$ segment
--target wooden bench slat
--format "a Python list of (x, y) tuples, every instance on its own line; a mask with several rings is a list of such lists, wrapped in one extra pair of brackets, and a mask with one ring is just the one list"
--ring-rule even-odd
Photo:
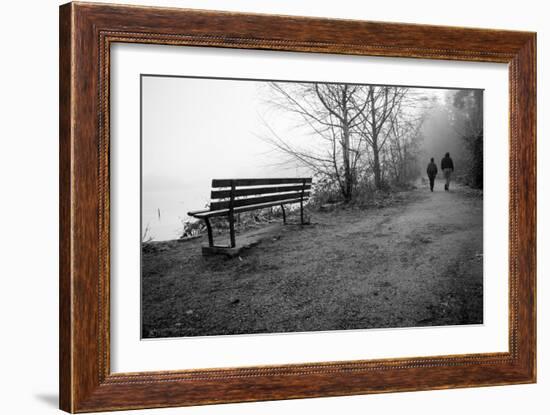
[[(274, 206), (278, 206), (282, 204), (299, 203), (301, 198), (297, 198), (295, 199), (291, 199), (272, 202), (265, 203), (261, 203), (256, 205), (251, 205), (234, 208), (234, 213), (243, 213), (249, 211), (257, 210), (265, 208)], [(188, 215), (198, 218), (207, 218), (219, 216), (225, 216), (229, 213), (229, 209), (221, 209), (219, 210), (204, 211), (192, 212), (188, 212)]]
[[(233, 207), (237, 207), (253, 205), (264, 203), (279, 201), (290, 199), (298, 199), (302, 196), (302, 192), (293, 192), (291, 193), (279, 194), (267, 196), (254, 197), (243, 199), (235, 199), (233, 202)], [(218, 202), (212, 202), (210, 206), (210, 210), (216, 210), (225, 209), (230, 207), (230, 201), (222, 201)], [(308, 198), (311, 192), (303, 192), (304, 199)]]
[(234, 181), (236, 187), (243, 186), (254, 186), (275, 185), (290, 184), (303, 183), (305, 180), (305, 183), (312, 183), (312, 178), (266, 178), (258, 179), (249, 178), (245, 179), (212, 179), (212, 187), (215, 188), (226, 187), (230, 187), (233, 181)]
[(240, 213), (267, 208), (273, 206), (280, 205), (282, 209), (283, 221), (286, 225), (286, 218), (284, 204), (300, 203), (300, 222), (304, 225), (304, 202), (309, 199), (312, 186), (312, 178), (264, 178), (260, 179), (212, 179), (211, 201), (210, 208), (188, 212), (188, 215), (205, 221), (208, 234), (209, 248), (215, 247), (212, 226), (209, 218), (221, 216), (226, 216), (229, 222), (230, 244), (232, 250), (236, 245), (234, 223), (234, 215)]
[[(302, 185), (293, 185), (289, 186), (283, 186), (261, 187), (249, 187), (236, 189), (233, 196), (237, 197), (267, 194), (289, 192), (302, 190)], [(231, 197), (231, 190), (213, 190), (211, 193), (211, 199), (223, 199)], [(303, 186), (306, 191), (311, 189), (311, 184), (307, 184)]]

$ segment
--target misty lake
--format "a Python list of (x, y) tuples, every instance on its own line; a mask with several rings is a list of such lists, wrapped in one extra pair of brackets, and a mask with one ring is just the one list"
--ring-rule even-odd
[(203, 208), (209, 201), (210, 184), (208, 180), (206, 183), (200, 183), (182, 186), (180, 189), (166, 189), (148, 190), (144, 189), (142, 195), (142, 237), (146, 231), (145, 240), (151, 238), (156, 241), (170, 240), (179, 238), (182, 234), (183, 230), (183, 222), (189, 220), (193, 221), (196, 220), (187, 216), (187, 211), (197, 210)]

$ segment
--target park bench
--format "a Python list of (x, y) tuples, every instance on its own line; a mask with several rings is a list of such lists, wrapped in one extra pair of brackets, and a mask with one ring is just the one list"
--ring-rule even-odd
[[(286, 224), (286, 218), (285, 205), (300, 203), (300, 222), (304, 225), (304, 203), (309, 199), (312, 182), (312, 178), (255, 178), (251, 179), (212, 179), (211, 203), (208, 209), (188, 212), (188, 215), (205, 221), (208, 234), (208, 241), (210, 252), (221, 252), (225, 249), (232, 249), (236, 248), (235, 233), (235, 214), (262, 209), (274, 206), (280, 206), (282, 211), (283, 223)], [(229, 224), (230, 240), (230, 246), (216, 246), (214, 242), (210, 218), (227, 216)]]

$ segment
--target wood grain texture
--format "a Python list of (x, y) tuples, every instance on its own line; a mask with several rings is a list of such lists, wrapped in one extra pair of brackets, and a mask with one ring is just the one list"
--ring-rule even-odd
[[(280, 206), (288, 204), (300, 203), (302, 199), (299, 197), (294, 199), (288, 198), (271, 202), (258, 203), (253, 205), (248, 205), (244, 206), (234, 207), (234, 213), (243, 213), (267, 208), (271, 207)], [(212, 210), (202, 211), (188, 212), (188, 215), (198, 218), (208, 218), (222, 216), (227, 216), (229, 212), (229, 208), (227, 207), (219, 210)], [(215, 205), (216, 209), (219, 208)]]
[[(536, 37), (534, 33), (494, 30), (229, 13), (81, 3), (70, 3), (60, 8), (60, 407), (69, 412), (80, 412), (325, 396), (534, 382), (536, 377), (535, 293), (536, 286)], [(510, 311), (509, 352), (420, 358), (311, 363), (277, 366), (120, 374), (110, 372), (109, 295), (109, 74), (110, 44), (117, 42), (237, 48), (509, 63), (510, 75)]]
[(303, 193), (300, 191), (298, 192), (278, 194), (274, 195), (253, 197), (237, 199), (230, 201), (211, 202), (210, 207), (212, 211), (227, 209), (232, 205), (235, 208), (247, 206), (256, 205), (272, 202), (277, 202), (281, 203), (285, 201), (297, 199), (298, 201), (302, 195), (307, 199), (310, 195), (310, 192)]
[[(254, 195), (267, 194), (288, 192), (306, 190), (310, 190), (312, 185), (295, 185), (293, 186), (282, 186), (260, 187), (248, 187), (240, 188), (235, 190), (235, 197), (250, 196)], [(224, 199), (230, 197), (230, 190), (212, 190), (211, 193), (211, 199)]]
[(229, 187), (233, 184), (237, 187), (250, 186), (273, 185), (286, 185), (294, 183), (311, 183), (313, 178), (265, 178), (257, 179), (249, 178), (247, 179), (212, 179), (212, 188), (218, 188)]
[(72, 320), (71, 258), (72, 249), (71, 240), (71, 171), (71, 149), (72, 133), (71, 122), (73, 118), (71, 104), (73, 99), (71, 84), (72, 75), (71, 71), (72, 39), (72, 20), (69, 8), (61, 8), (59, 20), (60, 25), (59, 54), (59, 101), (60, 105), (59, 122), (60, 145), (59, 164), (60, 175), (59, 180), (60, 195), (59, 204), (59, 250), (60, 254), (59, 263), (60, 276), (59, 289), (59, 345), (60, 353), (59, 366), (60, 380), (60, 407), (68, 410), (72, 409), (73, 398), (72, 393), (73, 376), (72, 364)]

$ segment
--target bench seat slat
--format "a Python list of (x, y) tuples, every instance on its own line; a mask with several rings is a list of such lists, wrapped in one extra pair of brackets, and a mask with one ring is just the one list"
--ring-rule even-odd
[[(298, 199), (302, 196), (302, 192), (293, 192), (291, 193), (285, 193), (266, 196), (252, 197), (244, 199), (235, 199), (233, 202), (233, 207), (235, 208), (245, 206), (253, 205), (290, 199)], [(210, 210), (216, 210), (225, 209), (230, 207), (230, 201), (222, 201), (218, 202), (212, 202), (210, 206)], [(304, 199), (308, 198), (311, 192), (303, 192)]]
[[(234, 208), (234, 213), (241, 213), (265, 208), (274, 206), (278, 206), (284, 204), (299, 203), (301, 199), (298, 198), (291, 199), (281, 200), (274, 202), (261, 203), (254, 205), (250, 205)], [(198, 211), (192, 212), (188, 212), (188, 215), (198, 218), (206, 218), (218, 216), (223, 216), (228, 215), (229, 209), (219, 209), (221, 210)]]
[(263, 178), (261, 179), (212, 179), (212, 187), (215, 188), (226, 187), (230, 187), (233, 181), (236, 187), (243, 186), (257, 186), (272, 185), (295, 184), (300, 184), (304, 182), (307, 183), (311, 183), (313, 178)]
[(188, 215), (205, 221), (208, 234), (208, 241), (210, 248), (214, 247), (214, 240), (210, 218), (226, 216), (229, 221), (230, 243), (231, 248), (236, 247), (234, 223), (234, 214), (257, 210), (280, 205), (282, 209), (283, 221), (286, 225), (285, 211), (283, 205), (299, 203), (301, 223), (304, 224), (304, 202), (309, 199), (312, 186), (312, 178), (265, 178), (261, 179), (212, 179), (211, 201), (210, 208), (188, 212)]
[[(302, 187), (306, 190), (311, 190), (311, 184), (303, 186), (301, 185), (282, 186), (262, 187), (248, 187), (236, 189), (234, 193), (234, 197), (239, 197), (246, 196), (267, 194), (288, 192), (295, 191), (301, 191)], [(231, 195), (231, 190), (213, 190), (211, 193), (211, 199), (220, 199), (229, 198)]]

